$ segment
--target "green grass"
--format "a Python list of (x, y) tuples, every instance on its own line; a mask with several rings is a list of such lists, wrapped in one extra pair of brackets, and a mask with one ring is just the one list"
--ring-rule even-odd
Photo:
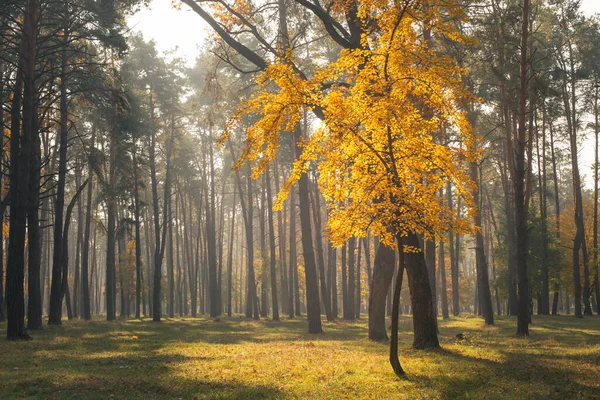
[[(407, 376), (399, 380), (388, 365), (388, 345), (367, 341), (366, 321), (324, 323), (324, 335), (305, 334), (306, 320), (250, 321), (240, 317), (224, 318), (217, 322), (205, 318), (167, 320), (157, 324), (147, 320), (125, 320), (114, 323), (74, 321), (31, 334), (35, 339), (30, 342), (10, 342), (0, 339), (0, 398), (87, 399), (121, 398), (126, 399), (258, 399), (267, 398), (336, 399), (353, 398), (376, 399), (426, 398), (545, 399), (600, 398), (600, 317), (581, 319), (566, 317), (535, 317), (528, 339), (514, 337), (515, 321), (510, 318), (498, 318), (496, 327), (485, 327), (481, 319), (469, 317), (440, 321), (441, 351), (417, 351), (410, 348), (412, 338), (410, 318), (401, 319), (400, 357)], [(465, 341), (457, 342), (455, 338), (460, 331), (466, 335)], [(5, 331), (6, 324), (0, 324), (0, 330)]]

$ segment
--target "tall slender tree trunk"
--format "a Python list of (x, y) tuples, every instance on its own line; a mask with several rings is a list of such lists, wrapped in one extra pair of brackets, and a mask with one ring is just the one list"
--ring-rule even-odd
[(329, 287), (326, 280), (326, 276), (324, 255), (322, 235), (321, 212), (321, 206), (319, 189), (316, 181), (312, 186), (314, 190), (311, 191), (313, 208), (313, 220), (316, 232), (315, 239), (317, 258), (317, 262), (319, 270), (319, 282), (321, 297), (327, 320), (332, 322), (333, 318), (331, 310)]
[(595, 144), (594, 151), (595, 155), (594, 172), (594, 194), (593, 245), (593, 264), (595, 267), (595, 275), (594, 282), (596, 305), (596, 311), (600, 316), (600, 285), (598, 261), (598, 199), (599, 159), (599, 145), (600, 123), (599, 119), (600, 117), (599, 101), (600, 93), (600, 82), (597, 77), (595, 81), (594, 112), (594, 130)]
[(349, 319), (348, 302), (348, 284), (347, 261), (348, 245), (347, 241), (342, 247), (341, 252), (341, 269), (342, 291), (342, 307), (343, 319), (345, 320)]
[(404, 271), (404, 247), (403, 238), (398, 235), (396, 239), (399, 251), (398, 264), (398, 270), (392, 303), (391, 331), (390, 352), (390, 363), (396, 375), (401, 376), (405, 374), (401, 366), (398, 356), (398, 332), (399, 324), (400, 302), (400, 297)]
[[(328, 266), (330, 273), (330, 283), (331, 299), (332, 315), (333, 319), (338, 318), (338, 297), (337, 274), (337, 251), (328, 240)], [(384, 301), (384, 307), (385, 305), (385, 299)]]
[[(554, 199), (555, 228), (557, 241), (560, 241), (560, 201), (558, 185), (557, 161), (555, 152), (553, 128), (552, 121), (549, 121), (550, 145), (553, 177)], [(552, 306), (552, 315), (557, 315), (560, 288), (557, 282), (554, 287), (554, 292)]]
[(234, 185), (233, 199), (232, 203), (230, 235), (229, 240), (228, 250), (227, 271), (227, 315), (230, 316), (232, 315), (232, 300), (233, 268), (233, 250), (235, 235), (235, 225), (236, 203), (236, 197), (237, 191)]
[(480, 192), (479, 167), (475, 161), (470, 162), (470, 179), (477, 184), (473, 188), (473, 199), (477, 202), (478, 206), (473, 218), (474, 225), (480, 229), (475, 234), (475, 256), (477, 280), (477, 286), (481, 311), (487, 325), (494, 325), (494, 320), (489, 280), (489, 275), (487, 261), (484, 248), (482, 217), (481, 216), (483, 202), (481, 201)]
[(264, 174), (263, 179), (260, 196), (259, 223), (259, 244), (261, 256), (261, 302), (260, 313), (261, 317), (267, 317), (269, 308), (268, 289), (267, 251), (265, 241), (267, 234), (265, 225), (266, 207), (266, 188), (264, 182)]
[[(444, 241), (440, 239), (438, 247), (438, 259), (439, 267), (438, 265), (440, 280), (440, 305), (443, 319), (448, 319), (449, 317), (447, 291), (446, 276), (445, 257)], [(440, 197), (443, 197), (443, 193), (440, 193)]]
[(349, 239), (348, 244), (348, 287), (346, 291), (348, 297), (347, 304), (347, 316), (344, 317), (344, 319), (353, 320), (355, 319), (354, 306), (355, 308), (355, 290), (356, 286), (355, 273), (355, 257), (356, 243), (356, 239), (354, 236)]
[(270, 168), (267, 168), (265, 175), (266, 192), (267, 202), (267, 218), (269, 234), (269, 252), (271, 283), (272, 307), (272, 312), (273, 320), (278, 321), (279, 319), (279, 309), (277, 289), (276, 260), (276, 254), (273, 210), (271, 187)]
[[(135, 272), (136, 280), (135, 294), (136, 298), (135, 305), (135, 318), (140, 318), (142, 289), (142, 271), (141, 248), (141, 239), (140, 232), (141, 228), (140, 211), (140, 206), (139, 185), (140, 185), (138, 173), (137, 150), (138, 149), (134, 148), (133, 155), (134, 181), (134, 207), (135, 229), (135, 262), (136, 268)], [(86, 225), (86, 234), (88, 229)], [(89, 196), (87, 201), (90, 201)], [(88, 191), (88, 197), (90, 192)]]
[(525, 159), (525, 150), (527, 145), (526, 136), (526, 124), (528, 77), (528, 39), (529, 17), (529, 0), (523, 0), (522, 11), (522, 27), (520, 51), (520, 76), (518, 124), (518, 132), (515, 153), (514, 173), (513, 178), (515, 200), (517, 252), (518, 298), (517, 335), (525, 336), (529, 334), (528, 328), (529, 320), (529, 296), (527, 264), (528, 238), (527, 239), (528, 208), (525, 190), (525, 176), (526, 172)]
[(219, 300), (219, 295), (217, 277), (217, 265), (216, 242), (216, 227), (215, 219), (216, 215), (215, 208), (215, 182), (213, 145), (211, 132), (211, 141), (209, 144), (209, 160), (210, 180), (209, 185), (210, 201), (207, 205), (206, 212), (206, 217), (208, 261), (208, 284), (210, 304), (210, 316), (214, 318), (220, 315)]
[(290, 233), (289, 238), (290, 242), (289, 247), (289, 284), (290, 282), (289, 291), (289, 302), (288, 309), (290, 318), (294, 318), (295, 315), (299, 315), (299, 299), (297, 291), (295, 291), (295, 287), (297, 284), (296, 275), (297, 277), (297, 266), (296, 243), (296, 221), (295, 198), (295, 190), (291, 189), (289, 194), (290, 214)]
[(540, 156), (539, 131), (536, 136), (536, 143), (538, 166), (538, 177), (539, 195), (542, 241), (541, 268), (541, 291), (540, 295), (541, 299), (539, 307), (540, 314), (546, 315), (550, 314), (549, 296), (549, 282), (548, 261), (547, 257), (548, 249), (547, 216), (546, 173), (546, 115), (545, 110), (542, 110), (542, 151)]
[(30, 167), (28, 209), (27, 217), (28, 222), (28, 314), (27, 329), (34, 330), (39, 330), (43, 328), (42, 319), (42, 301), (40, 271), (41, 265), (42, 246), (39, 213), (40, 187), (41, 152), (39, 135), (37, 133), (37, 113), (34, 113), (34, 119), (31, 123), (34, 125), (31, 140), (31, 162)]
[(61, 272), (63, 263), (63, 259), (66, 255), (62, 254), (63, 246), (63, 224), (65, 187), (66, 183), (67, 163), (68, 127), (68, 103), (67, 94), (68, 62), (67, 45), (68, 47), (70, 33), (68, 27), (68, 13), (65, 6), (65, 26), (63, 30), (63, 40), (61, 54), (60, 106), (59, 156), (58, 167), (58, 180), (56, 192), (55, 207), (54, 236), (54, 247), (51, 282), (50, 303), (48, 325), (61, 325), (62, 303), (62, 279)]
[[(279, 251), (279, 258), (281, 273), (281, 289), (282, 297), (281, 301), (282, 307), (282, 312), (286, 314), (289, 304), (289, 294), (288, 275), (286, 259), (286, 232), (284, 224), (286, 209), (284, 206), (282, 210), (278, 210), (277, 213), (278, 237)], [(279, 183), (279, 167), (277, 163), (275, 163), (274, 170), (275, 190), (278, 194), (280, 190)]]
[[(298, 182), (298, 194), (300, 214), (300, 221), (302, 236), (301, 240), (302, 244), (306, 278), (306, 302), (308, 325), (308, 333), (322, 333), (320, 306), (316, 266), (314, 252), (312, 242), (312, 230), (310, 216), (309, 187), (308, 177), (305, 172), (300, 178)], [(294, 135), (294, 146), (296, 159), (300, 159), (302, 135), (298, 125)]]
[(434, 310), (435, 315), (437, 316), (437, 302), (436, 279), (436, 257), (435, 253), (436, 249), (436, 242), (435, 238), (430, 239), (432, 240), (425, 241), (424, 246), (425, 256), (430, 284), (431, 289), (433, 298)]
[[(449, 244), (451, 276), (452, 295), (453, 305), (453, 315), (457, 317), (460, 313), (459, 290), (459, 284), (458, 280), (459, 276), (458, 269), (458, 260), (456, 260), (456, 255), (458, 251), (455, 252), (455, 247), (454, 234), (451, 230), (448, 235)], [(451, 183), (449, 181), (447, 184), (446, 193), (448, 207), (452, 213), (453, 206), (452, 189)]]

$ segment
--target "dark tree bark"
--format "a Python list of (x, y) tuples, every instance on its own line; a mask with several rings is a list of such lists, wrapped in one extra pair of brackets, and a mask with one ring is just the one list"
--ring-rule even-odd
[(381, 341), (388, 341), (385, 323), (386, 309), (386, 301), (389, 287), (390, 287), (394, 273), (395, 253), (394, 249), (386, 246), (380, 243), (376, 250), (373, 271), (373, 276), (370, 287), (369, 299), (368, 336), (370, 340)]
[(396, 375), (401, 376), (405, 374), (401, 366), (398, 356), (398, 338), (399, 316), (400, 297), (404, 271), (404, 245), (402, 237), (398, 235), (396, 239), (397, 241), (399, 251), (398, 264), (398, 271), (394, 291), (392, 305), (391, 330), (390, 353), (390, 363)]
[(348, 247), (348, 241), (342, 246), (341, 253), (341, 268), (342, 290), (342, 307), (343, 319), (345, 320), (349, 319), (348, 294), (347, 257)]
[(435, 253), (436, 247), (436, 242), (435, 238), (430, 239), (432, 240), (425, 241), (424, 246), (425, 256), (432, 294), (434, 307), (434, 312), (437, 317), (437, 304), (436, 281), (436, 257)]
[(358, 252), (356, 264), (356, 272), (357, 270), (356, 279), (356, 285), (355, 308), (355, 316), (358, 320), (360, 318), (361, 306), (361, 254), (362, 256), (361, 249), (362, 249), (361, 245), (361, 241), (357, 239)]
[(527, 265), (527, 252), (528, 246), (527, 237), (528, 208), (525, 190), (525, 178), (526, 168), (525, 163), (526, 135), (526, 125), (528, 77), (528, 39), (529, 17), (529, 0), (523, 0), (522, 11), (522, 27), (520, 51), (520, 76), (518, 124), (518, 132), (515, 153), (515, 160), (513, 180), (515, 199), (517, 250), (518, 297), (519, 299), (517, 321), (517, 335), (528, 336), (529, 312), (529, 295)]
[(337, 249), (333, 248), (330, 242), (328, 240), (328, 268), (330, 275), (331, 304), (332, 310), (332, 315), (333, 319), (338, 318), (338, 297), (337, 274)]
[(438, 248), (438, 255), (440, 283), (440, 303), (442, 315), (442, 319), (448, 319), (449, 317), (448, 305), (447, 292), (446, 275), (445, 258), (444, 241), (440, 240)]
[(266, 209), (266, 189), (263, 174), (263, 179), (260, 196), (259, 219), (259, 244), (261, 256), (261, 267), (262, 271), (260, 276), (261, 280), (261, 304), (260, 313), (261, 317), (267, 317), (269, 308), (268, 290), (267, 261), (267, 251), (265, 241), (267, 234), (265, 225)]
[(63, 252), (61, 270), (61, 305), (62, 307), (62, 300), (64, 297), (67, 307), (68, 320), (73, 319), (73, 315), (70, 298), (68, 283), (68, 274), (69, 256), (68, 247), (69, 231), (72, 213), (76, 203), (81, 193), (84, 189), (88, 182), (87, 178), (79, 187), (66, 208), (65, 217), (65, 221), (62, 235), (63, 239), (62, 246), (63, 244), (62, 254)]
[(40, 271), (41, 265), (42, 246), (39, 213), (40, 191), (40, 179), (41, 157), (40, 139), (37, 133), (37, 118), (34, 113), (34, 133), (31, 139), (31, 161), (30, 168), (28, 210), (27, 216), (28, 222), (28, 312), (27, 330), (40, 330), (43, 328), (42, 319), (42, 301)]
[[(289, 304), (289, 294), (288, 273), (286, 259), (286, 230), (284, 224), (284, 220), (286, 220), (286, 210), (285, 205), (282, 210), (277, 211), (278, 237), (280, 266), (281, 270), (281, 289), (282, 297), (281, 301), (283, 313), (287, 313)], [(279, 183), (279, 168), (276, 162), (274, 170), (275, 172), (275, 190), (278, 194), (280, 190)]]
[(108, 184), (110, 192), (107, 199), (107, 217), (106, 246), (105, 291), (105, 298), (107, 321), (114, 321), (116, 318), (116, 266), (115, 262), (116, 232), (116, 227), (117, 209), (115, 192), (116, 188), (117, 137), (116, 127), (113, 126), (109, 135), (109, 180)]
[(233, 198), (232, 202), (231, 221), (230, 233), (228, 249), (227, 272), (227, 315), (230, 316), (232, 315), (232, 287), (233, 265), (233, 249), (235, 234), (235, 225), (236, 203), (236, 196), (237, 192), (235, 186), (234, 187)]
[[(322, 333), (320, 306), (317, 276), (315, 259), (312, 241), (312, 231), (310, 215), (309, 187), (307, 174), (305, 173), (300, 178), (298, 182), (298, 195), (300, 212), (301, 238), (305, 268), (306, 280), (306, 302), (308, 325), (308, 333)], [(300, 158), (302, 134), (298, 126), (294, 135), (294, 143), (296, 159)]]
[(356, 285), (355, 276), (355, 261), (356, 239), (355, 237), (351, 237), (348, 242), (348, 287), (346, 291), (348, 299), (347, 302), (347, 315), (344, 316), (344, 319), (351, 320), (355, 320), (355, 314), (354, 310), (355, 304), (355, 289)]
[(542, 110), (542, 152), (540, 156), (539, 133), (536, 136), (536, 141), (538, 168), (538, 175), (539, 197), (541, 224), (542, 245), (541, 264), (541, 291), (540, 295), (541, 299), (539, 306), (539, 314), (548, 315), (550, 311), (549, 298), (549, 278), (547, 252), (548, 252), (547, 221), (547, 206), (546, 183), (546, 115), (545, 110)]
[[(554, 142), (553, 126), (552, 121), (549, 121), (550, 144), (551, 154), (552, 168), (553, 178), (554, 200), (555, 204), (554, 211), (555, 216), (556, 238), (560, 242), (560, 202), (558, 184), (558, 179), (557, 166)], [(552, 306), (552, 315), (557, 315), (558, 309), (558, 304), (560, 288), (557, 282), (554, 287), (554, 292)]]
[[(434, 348), (439, 348), (439, 343), (437, 333), (437, 323), (433, 308), (433, 301), (425, 259), (423, 252), (417, 252), (404, 254), (404, 262), (407, 273), (408, 280), (411, 297), (411, 305), (413, 320), (413, 326), (414, 334), (413, 347), (417, 349)], [(418, 236), (414, 233), (409, 233), (403, 240), (404, 244), (416, 248), (420, 248)]]
[[(460, 313), (459, 290), (459, 284), (458, 280), (459, 276), (458, 267), (458, 261), (456, 258), (458, 251), (455, 251), (454, 233), (451, 230), (448, 235), (449, 239), (449, 244), (451, 276), (452, 295), (453, 305), (453, 315), (457, 317)], [(452, 213), (453, 208), (452, 187), (449, 181), (446, 188), (447, 203), (450, 210)]]
[[(142, 271), (141, 248), (141, 236), (140, 232), (141, 228), (140, 211), (140, 207), (139, 185), (140, 185), (138, 173), (137, 151), (134, 147), (133, 155), (134, 181), (134, 207), (135, 229), (135, 245), (136, 281), (135, 294), (136, 298), (135, 305), (135, 318), (141, 318), (141, 304), (142, 282)], [(86, 219), (86, 235), (89, 235), (88, 221)], [(91, 201), (90, 194), (90, 190), (88, 190), (88, 202)]]
[(317, 262), (319, 270), (319, 281), (322, 301), (325, 311), (326, 317), (328, 321), (333, 321), (333, 317), (331, 309), (329, 288), (326, 281), (326, 276), (324, 255), (322, 234), (321, 213), (320, 193), (319, 192), (318, 186), (315, 182), (312, 186), (313, 190), (310, 192), (312, 195), (313, 213), (312, 215), (316, 233), (315, 238), (317, 257)]
[(265, 174), (266, 193), (267, 201), (267, 216), (269, 235), (269, 247), (270, 255), (269, 253), (270, 266), (271, 284), (272, 306), (272, 312), (273, 320), (278, 321), (279, 319), (279, 310), (277, 290), (276, 259), (274, 223), (272, 198), (270, 176), (270, 170), (268, 167)]
[(596, 77), (595, 87), (594, 104), (594, 133), (595, 143), (594, 152), (595, 156), (594, 171), (594, 188), (593, 233), (593, 265), (596, 266), (594, 282), (596, 305), (596, 311), (600, 316), (600, 285), (598, 261), (598, 195), (599, 191), (598, 187), (599, 171), (599, 150), (598, 152), (600, 129), (600, 111), (599, 107), (600, 87), (600, 83)]
[(49, 315), (48, 325), (61, 325), (62, 303), (62, 280), (61, 271), (63, 263), (63, 258), (67, 256), (62, 253), (63, 249), (63, 225), (65, 186), (66, 182), (67, 162), (68, 130), (68, 101), (67, 97), (68, 59), (67, 49), (70, 38), (70, 33), (68, 27), (68, 15), (66, 15), (67, 22), (63, 30), (63, 40), (61, 54), (60, 105), (59, 156), (58, 167), (58, 179), (55, 202), (54, 241), (54, 246), (51, 283)]
[(209, 160), (210, 180), (209, 184), (210, 200), (206, 209), (207, 248), (208, 252), (208, 279), (210, 306), (210, 315), (213, 319), (220, 315), (221, 311), (219, 307), (219, 295), (217, 277), (217, 257), (216, 250), (215, 197), (215, 182), (213, 144), (212, 141), (208, 144), (209, 150)]
[(167, 313), (170, 319), (174, 317), (175, 307), (175, 277), (174, 254), (173, 231), (173, 226), (172, 205), (170, 201), (167, 210), (168, 216), (167, 225), (168, 234), (166, 251), (167, 271)]
[(494, 320), (489, 280), (489, 275), (487, 262), (485, 253), (483, 235), (482, 231), (483, 229), (481, 213), (483, 203), (480, 198), (480, 193), (479, 167), (475, 161), (470, 163), (470, 177), (473, 182), (477, 183), (473, 188), (473, 199), (477, 202), (478, 206), (473, 218), (473, 223), (479, 229), (475, 234), (475, 257), (477, 276), (477, 285), (479, 301), (481, 307), (481, 311), (485, 319), (486, 325), (494, 325)]
[[(37, 0), (27, 0), (25, 4), (20, 56), (13, 96), (11, 120), (11, 130), (10, 205), (11, 203), (6, 279), (7, 333), (8, 340), (27, 340), (32, 338), (25, 332), (24, 315), (24, 291), (23, 287), (25, 263), (24, 254), (29, 173), (29, 157), (30, 145), (35, 129), (33, 122), (35, 110), (35, 74), (36, 36), (39, 12)], [(23, 129), (20, 135), (21, 90), (23, 86)]]
[(290, 233), (289, 238), (290, 242), (289, 247), (289, 284), (290, 282), (289, 291), (289, 302), (288, 309), (290, 318), (294, 318), (295, 315), (299, 315), (299, 293), (295, 289), (297, 286), (297, 266), (296, 243), (296, 221), (295, 198), (295, 190), (291, 188), (289, 197), (290, 211), (290, 227), (289, 225)]

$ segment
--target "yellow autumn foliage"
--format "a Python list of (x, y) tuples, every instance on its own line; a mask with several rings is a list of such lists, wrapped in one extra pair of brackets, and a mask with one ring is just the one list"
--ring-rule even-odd
[[(323, 117), (321, 127), (303, 142), (301, 154), (280, 194), (276, 207), (280, 207), (291, 187), (307, 169), (310, 162), (317, 161), (320, 187), (329, 209), (328, 236), (334, 244), (341, 244), (351, 236), (364, 237), (368, 228), (388, 245), (394, 245), (394, 235), (415, 232), (430, 237), (447, 231), (468, 232), (473, 228), (470, 222), (475, 206), (471, 196), (473, 182), (468, 177), (467, 162), (476, 158), (470, 124), (466, 118), (465, 106), (475, 100), (463, 84), (464, 69), (450, 56), (440, 54), (423, 36), (425, 29), (454, 41), (464, 41), (456, 27), (456, 20), (464, 18), (460, 1), (394, 2), (375, 0), (362, 0), (357, 3), (360, 23), (378, 27), (363, 37), (359, 48), (342, 50), (337, 61), (315, 66), (314, 76), (306, 78), (295, 69), (292, 53), (270, 65), (257, 79), (260, 91), (240, 107), (239, 111), (229, 122), (226, 134), (241, 126), (241, 117), (251, 114), (259, 119), (246, 131), (246, 146), (240, 160), (254, 164), (253, 174), (256, 178), (276, 157), (282, 131), (294, 132), (306, 110), (314, 110)], [(460, 219), (435, 197), (448, 181), (452, 182), (469, 211)], [(449, 132), (460, 139), (462, 146), (445, 144)], [(336, 2), (336, 7), (345, 7), (344, 2)]]

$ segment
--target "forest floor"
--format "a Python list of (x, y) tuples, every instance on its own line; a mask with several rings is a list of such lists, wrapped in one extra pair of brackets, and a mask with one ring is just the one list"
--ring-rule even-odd
[[(305, 334), (306, 320), (302, 318), (275, 323), (269, 320), (253, 321), (239, 317), (223, 318), (219, 321), (202, 318), (173, 319), (154, 324), (149, 320), (122, 320), (112, 323), (101, 321), (67, 321), (60, 327), (51, 327), (39, 332), (31, 332), (35, 340), (28, 342), (10, 342), (0, 339), (0, 397), (8, 399), (24, 398), (63, 399), (258, 399), (269, 398), (332, 399), (353, 398), (376, 399), (428, 398), (545, 399), (600, 398), (600, 317), (592, 317), (578, 320), (573, 317), (534, 317), (530, 338), (515, 338), (516, 320), (501, 316), (494, 327), (485, 327), (481, 318), (467, 316), (439, 322), (441, 351), (412, 351), (411, 319), (402, 316), (400, 327), (400, 358), (407, 375), (401, 380), (394, 375), (388, 362), (388, 345), (367, 340), (366, 318), (353, 322), (324, 323), (324, 335)], [(465, 340), (457, 342), (456, 333), (464, 333)], [(2, 333), (7, 328), (4, 322), (0, 327)]]

